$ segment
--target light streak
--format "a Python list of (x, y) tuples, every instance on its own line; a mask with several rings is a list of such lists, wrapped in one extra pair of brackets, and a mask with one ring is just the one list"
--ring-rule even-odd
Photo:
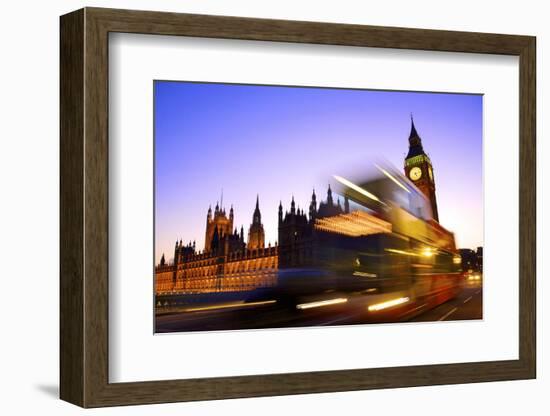
[(420, 256), (416, 253), (415, 253), (403, 250), (387, 248), (384, 251), (396, 254), (399, 254), (411, 256)]
[(366, 277), (373, 278), (377, 277), (377, 274), (371, 273), (362, 272), (358, 271), (356, 271), (352, 274), (355, 276), (360, 277)]
[(202, 307), (190, 308), (183, 310), (186, 312), (205, 311), (212, 310), (232, 308), (254, 306), (270, 304), (276, 303), (276, 300), (269, 300), (267, 301), (247, 302), (238, 302), (234, 303), (226, 304), (215, 305)]
[(398, 298), (379, 303), (368, 306), (368, 311), (378, 311), (396, 306), (405, 303), (409, 301), (409, 297), (400, 297), (402, 298)]
[(325, 300), (301, 304), (296, 305), (296, 308), (301, 310), (313, 308), (326, 306), (344, 303), (345, 303), (349, 300), (346, 298), (336, 298), (334, 299)]
[(380, 200), (377, 196), (367, 191), (359, 186), (348, 180), (342, 177), (337, 175), (333, 175), (334, 178), (338, 181), (352, 189), (369, 198), (373, 200), (381, 203), (385, 205), (387, 205), (385, 203)]
[[(412, 267), (420, 269), (432, 269), (433, 267), (433, 265), (418, 264), (414, 263), (416, 264), (411, 264)], [(425, 275), (431, 275), (434, 273), (425, 273)]]
[(411, 191), (399, 181), (392, 175), (387, 171), (381, 167), (377, 165), (375, 166), (390, 179), (400, 187), (406, 191), (406, 192), (411, 193)]

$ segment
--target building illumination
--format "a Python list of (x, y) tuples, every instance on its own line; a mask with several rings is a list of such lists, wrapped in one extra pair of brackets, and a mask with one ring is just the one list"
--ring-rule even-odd
[(316, 219), (315, 223), (315, 227), (320, 230), (355, 237), (363, 236), (380, 233), (391, 233), (392, 229), (392, 225), (388, 222), (362, 211), (354, 211), (347, 214), (341, 214), (336, 216)]

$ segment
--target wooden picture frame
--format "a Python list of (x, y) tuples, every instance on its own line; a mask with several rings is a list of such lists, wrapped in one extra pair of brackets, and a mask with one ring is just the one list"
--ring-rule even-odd
[[(534, 37), (509, 35), (428, 30), (231, 17), (90, 8), (86, 8), (62, 16), (60, 22), (61, 109), (60, 232), (60, 395), (62, 399), (83, 407), (93, 407), (342, 391), (536, 378), (535, 285), (536, 245), (536, 151), (535, 147), (536, 113), (535, 65), (536, 41)], [(519, 360), (514, 360), (297, 373), (122, 383), (109, 383), (108, 374), (108, 109), (108, 34), (116, 32), (286, 42), (509, 55), (518, 56), (520, 69), (519, 114), (520, 205), (519, 213)]]

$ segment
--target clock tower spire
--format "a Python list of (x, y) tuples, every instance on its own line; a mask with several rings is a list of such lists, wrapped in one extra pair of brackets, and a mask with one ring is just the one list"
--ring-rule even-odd
[(432, 164), (428, 156), (425, 152), (422, 145), (422, 141), (416, 129), (413, 118), (411, 113), (411, 129), (409, 137), (409, 150), (404, 162), (404, 166), (405, 174), (430, 201), (434, 220), (439, 221), (438, 211), (436, 197), (434, 176)]

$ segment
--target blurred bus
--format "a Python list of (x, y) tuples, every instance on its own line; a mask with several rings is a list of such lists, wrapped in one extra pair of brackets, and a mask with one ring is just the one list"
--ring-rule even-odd
[(380, 175), (365, 181), (352, 180), (335, 175), (339, 185), (338, 193), (352, 200), (350, 212), (323, 218), (315, 218), (311, 236), (307, 239), (309, 258), (295, 267), (279, 268), (277, 287), (269, 292), (268, 296), (275, 296), (280, 303), (302, 310), (347, 303), (346, 307), (364, 306), (364, 311), (369, 319), (392, 321), (409, 319), (416, 314), (450, 300), (458, 294), (462, 287), (461, 259), (455, 245), (454, 235), (432, 218), (431, 206), (428, 200), (414, 184), (401, 174), (388, 168), (379, 168)]

